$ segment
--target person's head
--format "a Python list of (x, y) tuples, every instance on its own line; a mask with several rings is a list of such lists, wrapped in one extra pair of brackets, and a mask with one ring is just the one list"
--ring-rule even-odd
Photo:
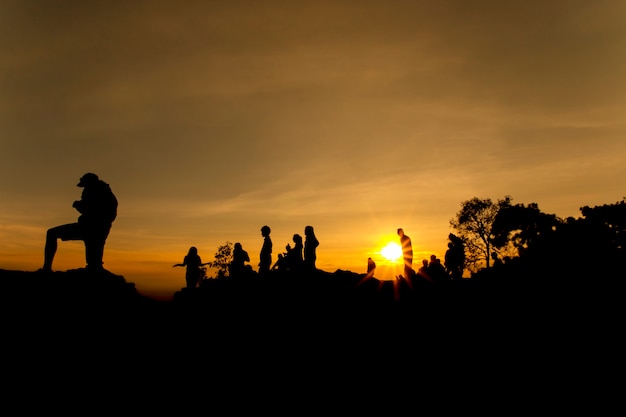
[(309, 236), (313, 236), (314, 234), (314, 230), (313, 226), (307, 225), (304, 230), (305, 235)]
[(237, 250), (241, 250), (242, 248), (242, 246), (240, 242), (236, 242), (234, 245), (234, 249)]
[(398, 228), (397, 230), (397, 234), (402, 237), (404, 234), (404, 232), (402, 228)]
[(293, 237), (293, 241), (296, 243), (301, 243), (302, 241), (302, 236), (298, 234), (294, 234)]
[(79, 183), (76, 185), (79, 187), (85, 187), (93, 184), (98, 182), (99, 178), (96, 174), (92, 173), (86, 173), (81, 177)]
[(261, 232), (262, 236), (269, 236), (271, 232), (271, 230), (269, 226), (265, 225), (261, 228)]
[(194, 246), (193, 246), (189, 248), (188, 254), (191, 255), (196, 255), (198, 252), (197, 248)]

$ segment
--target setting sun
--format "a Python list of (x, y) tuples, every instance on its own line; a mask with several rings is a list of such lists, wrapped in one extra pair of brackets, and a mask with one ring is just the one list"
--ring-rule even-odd
[(399, 260), (402, 256), (402, 247), (397, 243), (393, 242), (389, 242), (386, 246), (383, 247), (380, 253), (386, 260), (394, 262)]

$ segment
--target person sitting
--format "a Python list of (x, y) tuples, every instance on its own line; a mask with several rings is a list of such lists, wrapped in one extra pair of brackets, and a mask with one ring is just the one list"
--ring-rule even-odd
[(246, 265), (246, 262), (251, 262), (247, 251), (244, 250), (240, 242), (235, 242), (233, 250), (233, 255), (232, 260), (229, 266), (229, 273), (230, 277), (238, 278), (244, 275), (249, 265)]
[(294, 234), (292, 239), (294, 243), (293, 247), (289, 244), (286, 245), (286, 252), (278, 255), (278, 260), (272, 268), (272, 270), (277, 270), (295, 272), (301, 272), (304, 264), (303, 253), (304, 246), (302, 236), (298, 234)]

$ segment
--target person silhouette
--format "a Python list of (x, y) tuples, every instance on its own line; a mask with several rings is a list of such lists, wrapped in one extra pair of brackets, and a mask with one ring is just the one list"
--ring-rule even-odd
[(272, 241), (270, 237), (271, 230), (269, 226), (265, 225), (261, 229), (261, 234), (264, 239), (262, 247), (260, 252), (259, 273), (264, 274), (270, 271), (272, 260)]
[(420, 277), (432, 282), (432, 280), (430, 276), (429, 269), (428, 267), (429, 263), (428, 259), (423, 259), (422, 262), (422, 266), (418, 269), (418, 273), (416, 274)]
[(284, 270), (288, 269), (289, 265), (288, 264), (288, 255), (291, 250), (291, 248), (290, 244), (287, 244), (285, 248), (285, 252), (284, 253), (280, 253), (277, 255), (277, 259), (276, 263), (272, 266), (271, 270)]
[(445, 282), (450, 278), (444, 266), (439, 258), (435, 254), (431, 254), (430, 259), (428, 266), (428, 270), (431, 278), (435, 283), (441, 283)]
[(402, 248), (403, 252), (404, 266), (404, 278), (408, 279), (413, 275), (413, 271), (412, 267), (413, 257), (412, 242), (409, 236), (405, 234), (403, 228), (398, 228), (397, 233), (400, 238)]
[(301, 270), (304, 262), (303, 257), (303, 249), (304, 249), (302, 236), (299, 234), (294, 234), (292, 238), (295, 246), (291, 247), (287, 246), (287, 252), (286, 257), (289, 270), (297, 272)]
[(195, 288), (198, 284), (203, 273), (201, 267), (205, 266), (210, 264), (210, 262), (202, 263), (201, 257), (199, 256), (197, 248), (195, 246), (191, 246), (189, 249), (187, 254), (184, 258), (183, 262), (181, 263), (174, 264), (173, 267), (186, 267), (186, 276), (185, 274), (187, 288)]
[(241, 242), (236, 242), (233, 247), (232, 260), (229, 266), (229, 273), (231, 277), (242, 277), (246, 269), (246, 265), (245, 263), (250, 261), (249, 255), (243, 248)]
[(465, 262), (465, 246), (463, 240), (450, 232), (448, 237), (450, 241), (448, 244), (448, 248), (444, 257), (444, 266), (453, 281), (460, 281), (462, 278)]
[(499, 257), (497, 253), (496, 252), (492, 252), (491, 255), (492, 263), (492, 268), (501, 268), (504, 264), (504, 262)]
[(370, 278), (374, 276), (376, 265), (375, 261), (370, 257), (368, 257), (367, 262), (367, 274), (366, 276)]
[(101, 180), (95, 173), (86, 173), (81, 177), (77, 186), (83, 188), (81, 199), (73, 202), (72, 206), (80, 213), (77, 222), (54, 227), (47, 230), (44, 251), (44, 263), (40, 271), (51, 272), (53, 262), (57, 249), (57, 240), (67, 241), (72, 240), (83, 240), (85, 247), (86, 268), (94, 270), (103, 270), (103, 256), (105, 243), (113, 223), (117, 216), (118, 201), (108, 184)]
[(305, 238), (303, 254), (304, 268), (308, 271), (312, 271), (316, 270), (316, 249), (319, 245), (319, 242), (315, 235), (313, 226), (307, 225), (304, 230)]

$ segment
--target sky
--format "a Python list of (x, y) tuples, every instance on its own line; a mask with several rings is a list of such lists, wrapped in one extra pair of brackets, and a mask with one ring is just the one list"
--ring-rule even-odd
[[(220, 244), (241, 242), (256, 270), (262, 243), (261, 226), (270, 225), (275, 260), (296, 233), (303, 235), (305, 226), (312, 225), (319, 241), (317, 267), (330, 273), (339, 269), (365, 273), (369, 256), (377, 262), (379, 278), (396, 268), (379, 255), (385, 242), (399, 241), (396, 231), (400, 226), (413, 241), (415, 267), (432, 253), (443, 259), (453, 219), (464, 201), (477, 197), (497, 200), (510, 195), (514, 204), (538, 203), (540, 211), (562, 217), (580, 217), (580, 207), (616, 203), (626, 195), (626, 2), (619, 0), (465, 1), (458, 0), (198, 1), (38, 1), (0, 0), (0, 269), (35, 271), (42, 266), (46, 229), (75, 221), (78, 214), (71, 206), (83, 190), (75, 185), (84, 173), (93, 172), (110, 185), (119, 200), (119, 211), (105, 248), (104, 267), (134, 283), (141, 294), (165, 299), (184, 286), (184, 269), (171, 266), (182, 261), (190, 246), (196, 246), (204, 262), (211, 261)], [(53, 270), (84, 268), (83, 242), (59, 242)]]

